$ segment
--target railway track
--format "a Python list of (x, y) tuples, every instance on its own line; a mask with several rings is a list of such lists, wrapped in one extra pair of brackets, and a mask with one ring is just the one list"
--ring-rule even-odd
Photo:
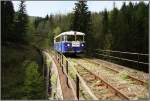
[[(116, 100), (123, 99), (130, 100), (130, 98), (125, 95), (117, 89), (115, 88), (110, 84), (102, 78), (101, 78), (95, 74), (79, 64), (78, 65), (77, 70), (78, 72), (84, 79), (87, 83), (87, 84), (92, 90), (98, 99), (103, 99), (103, 100), (107, 99), (111, 99)], [(83, 68), (80, 68), (81, 67)]]
[[(135, 77), (131, 75), (127, 74), (128, 78), (129, 78), (138, 82), (141, 84), (146, 85), (144, 84), (148, 84), (149, 83), (144, 80), (140, 79), (137, 77)], [(103, 67), (107, 68), (117, 73), (119, 73), (123, 70), (125, 69), (121, 68), (119, 69), (118, 67), (117, 69), (113, 67), (113, 69), (111, 66), (107, 65), (103, 65)], [(97, 66), (101, 65), (101, 64), (95, 61), (87, 59), (84, 58), (83, 60), (87, 61), (94, 64), (99, 65)]]
[[(144, 80), (138, 79), (127, 74), (124, 76), (128, 77), (124, 79), (117, 78), (119, 77), (121, 72), (119, 70), (112, 68), (107, 65), (103, 65), (95, 62), (91, 60), (83, 59), (70, 59), (70, 61), (75, 61), (73, 62), (77, 65), (76, 67), (78, 72), (84, 79), (86, 81), (88, 85), (92, 90), (93, 91), (97, 98), (102, 99), (114, 99), (112, 100), (121, 99), (131, 100), (144, 99), (148, 99), (148, 87), (147, 83)], [(118, 80), (122, 80), (121, 82)], [(95, 65), (95, 67), (92, 66)], [(145, 86), (146, 84), (147, 86)]]
[[(141, 98), (147, 98), (148, 94), (147, 96), (148, 91), (144, 91), (148, 89), (143, 85), (142, 81), (136, 80), (134, 78), (129, 80), (129, 78), (125, 79), (120, 82), (117, 80), (117, 76), (118, 76), (120, 75), (115, 75), (119, 73), (115, 71), (111, 68), (105, 68), (105, 71), (104, 69), (101, 65), (101, 68), (99, 70), (95, 68), (91, 70), (91, 69), (87, 67), (90, 66), (91, 66), (89, 60), (87, 64), (81, 64), (83, 60), (82, 59), (78, 59), (78, 61), (74, 61), (74, 60), (72, 61), (76, 62), (78, 66), (84, 68), (84, 70), (88, 71), (91, 75), (93, 75), (100, 80), (103, 81), (104, 84), (108, 86), (107, 87), (111, 88), (116, 94), (118, 94), (125, 99), (131, 99), (133, 100)], [(80, 68), (77, 69), (80, 70)], [(144, 95), (142, 94), (143, 92), (144, 94)], [(100, 72), (97, 71), (102, 71)], [(101, 72), (106, 72), (104, 73)], [(146, 94), (144, 93), (147, 92)], [(136, 89), (138, 90), (135, 90)]]

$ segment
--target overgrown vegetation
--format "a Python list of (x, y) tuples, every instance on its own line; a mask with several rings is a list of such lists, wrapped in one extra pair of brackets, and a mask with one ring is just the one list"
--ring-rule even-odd
[(134, 4), (130, 2), (127, 6), (124, 2), (120, 10), (114, 6), (113, 11), (107, 11), (107, 9), (101, 12), (90, 12), (86, 1), (78, 1), (75, 5), (74, 11), (65, 15), (61, 14), (51, 15), (46, 14), (45, 18), (39, 17), (28, 16), (26, 11), (26, 7), (23, 0), (21, 1), (19, 11), (15, 12), (11, 1), (1, 1), (1, 12), (2, 16), (1, 17), (2, 25), (1, 30), (2, 34), (2, 99), (44, 99), (46, 94), (44, 93), (45, 89), (43, 84), (42, 71), (42, 63), (39, 54), (32, 46), (39, 48), (37, 49), (49, 48), (53, 48), (53, 38), (62, 32), (72, 30), (84, 32), (86, 35), (86, 54), (92, 55), (94, 49), (106, 49), (123, 51), (127, 51), (143, 53), (148, 53), (148, 11), (149, 3), (147, 4), (143, 2), (136, 3)]
[(41, 68), (40, 64), (37, 60), (37, 58), (40, 58), (39, 55), (36, 50), (31, 47), (24, 46), (24, 48), (23, 48), (18, 45), (11, 44), (10, 46), (3, 46), (2, 51), (3, 54), (2, 55), (2, 77), (2, 99), (45, 99), (45, 88), (44, 79), (40, 72), (38, 72), (39, 68)]
[(32, 36), (33, 35), (29, 33), (32, 33), (33, 31), (31, 23), (28, 19), (25, 8), (24, 1), (21, 1), (19, 10), (18, 12), (14, 12), (13, 5), (11, 1), (1, 1), (2, 7), (2, 19), (1, 17), (2, 25), (2, 67), (1, 71), (2, 75), (2, 87), (1, 85), (2, 93), (2, 99), (45, 99), (46, 97), (46, 90), (45, 85), (44, 78), (41, 71), (40, 71), (42, 67), (41, 56), (35, 47), (35, 45), (33, 48)]

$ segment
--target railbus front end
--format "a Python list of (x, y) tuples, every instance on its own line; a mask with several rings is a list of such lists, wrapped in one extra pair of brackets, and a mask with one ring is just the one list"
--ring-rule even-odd
[(84, 38), (85, 34), (81, 32), (71, 31), (67, 31), (69, 32), (64, 32), (60, 34), (54, 38), (54, 49), (59, 52), (64, 53), (68, 53), (75, 54), (73, 53), (79, 54), (84, 52), (85, 47), (85, 43)]

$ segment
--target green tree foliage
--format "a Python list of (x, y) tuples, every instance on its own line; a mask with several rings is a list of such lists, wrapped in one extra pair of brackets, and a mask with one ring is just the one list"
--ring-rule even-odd
[(35, 21), (34, 22), (34, 26), (36, 29), (38, 25), (42, 20), (42, 18), (40, 17), (36, 17)]
[[(144, 2), (141, 2), (137, 4), (134, 4), (130, 2), (127, 6), (124, 2), (120, 10), (118, 10), (115, 6), (114, 9), (112, 11), (108, 12), (107, 13), (105, 9), (104, 12), (100, 13), (99, 16), (103, 20), (99, 20), (97, 24), (93, 26), (98, 26), (102, 27), (98, 30), (93, 29), (95, 34), (95, 32), (99, 32), (100, 33), (96, 36), (100, 38), (95, 38), (96, 43), (98, 47), (98, 48), (105, 49), (110, 49), (114, 50), (127, 51), (143, 53), (148, 53), (148, 8), (147, 8), (149, 4), (145, 4)], [(99, 46), (98, 44), (98, 39), (100, 44)], [(110, 46), (108, 47), (106, 46)], [(110, 47), (111, 46), (111, 49)]]
[(95, 38), (92, 40), (94, 50), (95, 48), (94, 47), (98, 47), (102, 49), (102, 43), (104, 38), (103, 37), (104, 34), (102, 32), (102, 22), (101, 24), (102, 20), (102, 13), (93, 13), (91, 14), (92, 26), (92, 36)]
[[(98, 47), (96, 48), (105, 49), (116, 50), (121, 51), (125, 51), (142, 53), (146, 53), (148, 54), (148, 12), (148, 8), (147, 8), (149, 4), (147, 4), (143, 2), (141, 2), (134, 4), (131, 1), (127, 6), (124, 2), (120, 10), (114, 7), (115, 8), (111, 11), (107, 13), (105, 12), (106, 11), (102, 12), (102, 16), (100, 15), (98, 16), (102, 18), (102, 21), (99, 22), (101, 26), (101, 31), (99, 31), (99, 40), (98, 38), (94, 38), (97, 40), (96, 42), (100, 41), (101, 45), (97, 45)], [(117, 62), (126, 65), (130, 67), (136, 67), (135, 65), (128, 63), (124, 61), (118, 61), (117, 59)], [(127, 55), (123, 54), (123, 57), (126, 58), (131, 59), (135, 59), (136, 61), (137, 57), (135, 56)], [(140, 61), (148, 62), (149, 61), (145, 58), (147, 57), (140, 57)], [(143, 71), (148, 72), (146, 65), (142, 66), (141, 65)], [(113, 55), (119, 56), (117, 54), (113, 53)], [(137, 68), (135, 69), (139, 69), (141, 68)]]
[(89, 27), (90, 23), (90, 12), (88, 11), (87, 2), (85, 1), (80, 1), (77, 3), (75, 3), (74, 15), (72, 19), (71, 29), (76, 31), (80, 31), (86, 33), (90, 32), (89, 31), (89, 29), (90, 25)]
[[(23, 1), (21, 2), (19, 11), (18, 12), (14, 12), (13, 5), (11, 1), (1, 1), (2, 5), (1, 7), (2, 15), (1, 22), (2, 20), (2, 43), (8, 43), (6, 44), (2, 44), (2, 93), (2, 99), (44, 99), (46, 94), (42, 92), (46, 91), (43, 83), (44, 83), (42, 78), (36, 71), (36, 69), (31, 70), (35, 70), (33, 78), (37, 76), (38, 79), (34, 78), (38, 81), (35, 83), (34, 79), (30, 79), (29, 80), (29, 75), (32, 78), (32, 74), (31, 76), (30, 73), (25, 72), (26, 69), (31, 67), (35, 68), (41, 68), (36, 61), (39, 57), (36, 57), (38, 53), (37, 52), (31, 45), (24, 43), (31, 43), (35, 40), (32, 40), (35, 33), (35, 29), (33, 25), (32, 21), (28, 21), (28, 17), (25, 10), (25, 6)], [(33, 82), (33, 86), (27, 81)], [(35, 64), (30, 64), (30, 62), (32, 62)], [(27, 94), (30, 93), (30, 95)]]
[(16, 26), (15, 30), (17, 31), (15, 31), (17, 35), (16, 36), (16, 41), (22, 43), (29, 43), (27, 42), (27, 38), (28, 34), (27, 36), (28, 24), (28, 17), (26, 13), (26, 10), (24, 2), (25, 3), (24, 1), (21, 1), (19, 8), (19, 11), (17, 13), (16, 23), (15, 26), (16, 24), (15, 28)]
[(148, 46), (147, 48), (148, 44), (148, 13), (149, 15), (148, 10), (147, 4), (146, 6), (143, 2), (138, 3), (140, 4), (135, 5), (136, 12), (135, 13), (136, 18), (135, 23), (136, 23), (135, 28), (136, 26), (136, 33), (135, 31), (136, 37), (135, 35), (134, 40), (136, 43), (134, 44), (134, 48), (139, 50), (136, 50), (139, 52), (148, 53)]
[[(10, 44), (8, 45), (10, 46), (3, 46), (2, 51), (2, 72), (2, 99), (35, 99), (33, 98), (41, 99), (39, 98), (44, 99), (46, 88), (45, 88), (42, 76), (41, 75), (43, 74), (39, 74), (40, 72), (37, 73), (37, 69), (41, 68), (37, 60), (40, 57), (36, 57), (39, 55), (37, 51), (27, 46), (23, 46), (24, 48), (20, 47), (22, 46), (16, 45), (15, 47)], [(32, 86), (31, 84), (27, 82), (32, 82)], [(33, 93), (30, 92), (34, 91), (33, 92)], [(30, 94), (30, 95), (28, 94), (29, 92)], [(35, 82), (36, 79), (36, 84)], [(13, 47), (15, 48), (12, 48)]]
[(45, 99), (46, 94), (45, 93), (45, 89), (44, 85), (45, 86), (44, 82), (44, 78), (39, 74), (38, 69), (38, 65), (34, 62), (33, 62), (29, 64), (28, 65), (25, 71), (25, 75), (24, 88), (24, 99), (32, 99), (30, 100), (37, 99)]
[(102, 11), (102, 35), (101, 36), (104, 40), (103, 39), (101, 43), (102, 47), (101, 45), (102, 49), (107, 49), (111, 50), (112, 48), (112, 40), (113, 42), (112, 37), (112, 33), (110, 33), (110, 27), (109, 29), (110, 25), (110, 22), (108, 17), (108, 13), (106, 9), (105, 9), (103, 13)]
[(2, 44), (8, 41), (14, 41), (14, 37), (17, 37), (15, 36), (14, 35), (14, 14), (15, 14), (12, 2), (10, 1), (2, 1), (1, 4), (1, 16), (2, 14), (1, 18), (2, 28), (1, 26), (2, 30), (2, 35), (1, 33), (2, 37)]
[(36, 18), (34, 22), (35, 34), (35, 39), (36, 39), (34, 43), (34, 45), (40, 48), (47, 48), (51, 45), (48, 43), (51, 43), (47, 40), (49, 40), (48, 34), (50, 30), (50, 25), (49, 21), (46, 17), (44, 18), (38, 18), (40, 17)]
[(59, 35), (61, 32), (62, 32), (60, 27), (58, 25), (53, 31), (55, 36)]
[(70, 13), (66, 15), (63, 15), (59, 14), (53, 15), (51, 14), (49, 17), (47, 14), (45, 18), (36, 17), (34, 22), (33, 23), (34, 27), (36, 31), (35, 37), (36, 37), (35, 45), (41, 48), (41, 47), (44, 48), (53, 47), (53, 43), (54, 37), (55, 36), (61, 33), (61, 32), (68, 31), (70, 26), (70, 21), (72, 14)]
[[(44, 82), (37, 69), (42, 68), (35, 63), (36, 59), (40, 61), (39, 57), (34, 57), (38, 54), (30, 48), (29, 44), (24, 45), (22, 44), (29, 43), (32, 45), (36, 46), (39, 48), (48, 48), (53, 47), (53, 40), (54, 36), (59, 34), (62, 32), (71, 30), (80, 31), (85, 33), (87, 51), (89, 54), (93, 54), (93, 50), (98, 48), (103, 49), (110, 49), (115, 50), (136, 52), (143, 53), (148, 53), (148, 24), (149, 12), (148, 8), (150, 3), (146, 4), (143, 2), (141, 2), (134, 4), (130, 2), (127, 6), (124, 2), (120, 10), (114, 7), (112, 11), (105, 10), (102, 12), (97, 13), (88, 11), (87, 1), (79, 1), (77, 4), (76, 2), (74, 11), (65, 15), (60, 14), (50, 15), (47, 14), (44, 18), (40, 17), (31, 17), (26, 14), (26, 11), (24, 1), (21, 1), (19, 11), (14, 12), (13, 6), (11, 1), (1, 1), (1, 6), (2, 36), (2, 99), (45, 99), (45, 90), (43, 82)], [(10, 43), (7, 46), (3, 43)]]
[(91, 33), (92, 32), (91, 25), (91, 12), (89, 11), (88, 10), (87, 2), (85, 1), (78, 1), (78, 3), (75, 3), (75, 5), (74, 14), (72, 18), (71, 27), (70, 25), (71, 30), (78, 31), (85, 33), (86, 35), (85, 39), (87, 48), (87, 53), (91, 53), (92, 49), (92, 45), (91, 41), (93, 40), (93, 37)]
[(101, 14), (103, 14), (102, 19), (102, 32), (103, 34), (107, 34), (109, 29), (108, 24), (108, 13), (106, 8), (103, 13)]
[(116, 36), (119, 36), (118, 27), (119, 29), (118, 17), (118, 13), (119, 13), (118, 9), (114, 7), (113, 11), (111, 12), (110, 13), (110, 25), (108, 26), (112, 26), (110, 28), (110, 33), (114, 36), (112, 37), (113, 43), (112, 42), (113, 45), (112, 50), (116, 50), (116, 48), (119, 43), (118, 41), (120, 41), (116, 38), (119, 38)]
[(148, 53), (148, 23), (148, 4), (146, 4), (142, 2), (135, 4), (134, 4), (130, 2), (127, 6), (124, 2), (123, 4), (121, 8), (122, 9), (117, 9), (115, 6), (112, 11), (107, 11), (106, 8), (103, 12), (95, 13), (91, 13), (88, 11), (88, 7), (86, 3), (86, 1), (80, 1), (76, 3), (75, 2), (75, 7), (73, 12), (66, 15), (59, 14), (53, 15), (46, 15), (46, 17), (45, 18), (41, 18), (37, 17), (34, 23), (35, 29), (38, 35), (43, 36), (45, 37), (39, 39), (42, 45), (45, 38), (47, 37), (47, 44), (49, 44), (45, 46), (53, 46), (53, 39), (54, 37), (62, 32), (70, 30), (80, 31), (85, 33), (86, 42), (87, 50), (91, 50), (90, 54), (91, 52), (92, 54), (92, 49), (98, 48), (105, 49), (119, 50), (122, 51), (127, 51), (144, 53)]

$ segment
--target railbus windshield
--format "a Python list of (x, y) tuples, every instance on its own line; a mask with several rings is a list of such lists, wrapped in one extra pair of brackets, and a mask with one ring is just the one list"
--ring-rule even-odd
[(54, 38), (54, 42), (68, 41), (83, 41), (84, 43), (84, 36), (85, 34), (80, 32), (68, 31), (69, 32), (64, 32), (60, 34)]
[(76, 35), (76, 41), (84, 41), (84, 35)]
[(84, 41), (84, 35), (67, 35), (67, 41)]

